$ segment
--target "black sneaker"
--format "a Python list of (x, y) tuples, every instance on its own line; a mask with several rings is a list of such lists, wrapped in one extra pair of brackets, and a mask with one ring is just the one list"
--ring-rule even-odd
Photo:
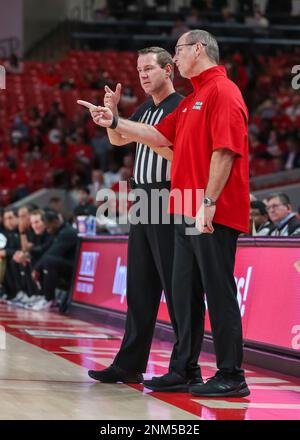
[(191, 394), (195, 396), (210, 397), (245, 397), (249, 395), (250, 391), (247, 385), (244, 377), (218, 371), (212, 378), (208, 379), (206, 383), (194, 385), (191, 386), (190, 389)]
[(117, 383), (117, 382), (137, 384), (143, 382), (143, 376), (141, 373), (133, 372), (129, 372), (118, 367), (112, 364), (111, 366), (103, 370), (98, 371), (96, 370), (89, 370), (87, 375), (93, 379), (105, 383)]
[(200, 383), (204, 383), (201, 377), (190, 379), (186, 379), (178, 373), (174, 372), (170, 372), (160, 377), (154, 377), (150, 380), (144, 380), (143, 385), (148, 388), (154, 391), (163, 392), (188, 392), (191, 384)]

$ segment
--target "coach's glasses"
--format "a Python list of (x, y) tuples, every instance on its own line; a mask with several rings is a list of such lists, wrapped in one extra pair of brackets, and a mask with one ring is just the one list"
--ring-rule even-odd
[(183, 46), (190, 46), (194, 45), (198, 43), (200, 43), (204, 46), (207, 46), (207, 44), (202, 42), (193, 42), (195, 43), (190, 43), (180, 44), (176, 46), (175, 47), (175, 53), (177, 56), (180, 51), (180, 50), (177, 49)]

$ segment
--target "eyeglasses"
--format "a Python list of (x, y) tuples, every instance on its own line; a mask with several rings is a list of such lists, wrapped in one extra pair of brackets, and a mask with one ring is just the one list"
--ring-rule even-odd
[(274, 204), (267, 207), (266, 210), (269, 211), (272, 209), (276, 209), (281, 206), (287, 206), (282, 203), (279, 204)]
[[(177, 49), (183, 46), (191, 46), (197, 44), (197, 42), (194, 43), (188, 43), (182, 44), (175, 46), (175, 54), (177, 55), (180, 51)], [(200, 42), (203, 46), (207, 46), (207, 44), (202, 42)]]

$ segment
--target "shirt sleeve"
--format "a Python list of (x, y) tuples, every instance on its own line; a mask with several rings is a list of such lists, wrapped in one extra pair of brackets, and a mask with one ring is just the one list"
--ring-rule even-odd
[(212, 141), (212, 151), (223, 148), (228, 149), (241, 156), (245, 154), (245, 148), (247, 136), (247, 121), (248, 117), (246, 108), (241, 97), (238, 92), (229, 87), (228, 88), (223, 86), (222, 88), (216, 88), (215, 95), (212, 100), (208, 120), (208, 127)]
[[(164, 136), (169, 140), (172, 145), (174, 144), (176, 132), (176, 124), (178, 112), (178, 108), (177, 107), (174, 111), (161, 120), (158, 124), (154, 125), (155, 130), (156, 129)], [(172, 146), (169, 147), (172, 148)]]

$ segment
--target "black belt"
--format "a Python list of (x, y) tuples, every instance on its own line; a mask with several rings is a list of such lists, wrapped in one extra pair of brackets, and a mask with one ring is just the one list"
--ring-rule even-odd
[(171, 183), (170, 181), (157, 182), (151, 183), (143, 183), (145, 184), (138, 183), (135, 181), (133, 177), (129, 179), (129, 184), (130, 188), (134, 190), (134, 189), (139, 188), (147, 190), (152, 189), (161, 189), (165, 188), (170, 189)]

